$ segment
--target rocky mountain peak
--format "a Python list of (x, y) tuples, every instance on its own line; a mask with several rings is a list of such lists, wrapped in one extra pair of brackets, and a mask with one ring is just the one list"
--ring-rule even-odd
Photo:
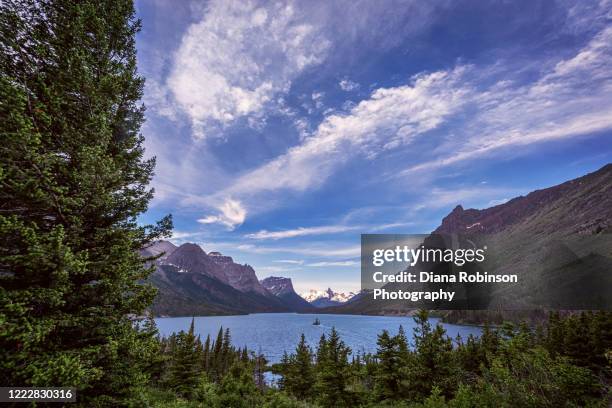
[(204, 250), (198, 245), (194, 243), (184, 243), (178, 247), (178, 249), (185, 253), (202, 253), (206, 254)]
[(154, 242), (142, 250), (144, 256), (156, 256), (163, 253), (165, 254), (160, 258), (163, 259), (167, 257), (178, 248), (175, 245), (168, 241), (163, 240), (159, 240)]
[(211, 259), (215, 262), (219, 264), (225, 264), (234, 263), (233, 258), (229, 256), (226, 256), (219, 252), (215, 251), (208, 254)]
[(314, 306), (301, 297), (295, 292), (290, 278), (270, 276), (260, 281), (263, 286), (268, 292), (281, 299), (294, 310), (304, 312), (306, 312), (314, 310)]
[(609, 222), (612, 211), (608, 206), (609, 202), (606, 198), (612, 194), (612, 165), (608, 164), (600, 169), (584, 176), (552, 187), (534, 191), (524, 196), (520, 196), (501, 204), (481, 210), (473, 209), (464, 210), (461, 206), (457, 206), (443, 219), (441, 224), (433, 233), (468, 233), (473, 232), (496, 233), (519, 223), (524, 223), (531, 219), (552, 220), (536, 230), (541, 233), (562, 232), (567, 234), (576, 233), (590, 233), (610, 228)]
[(295, 292), (290, 278), (270, 276), (260, 281), (260, 282), (268, 291), (276, 296), (291, 292)]
[(215, 263), (211, 259), (199, 245), (191, 243), (185, 243), (180, 246), (169, 256), (163, 261), (163, 263), (172, 265), (189, 272), (206, 275), (212, 277), (221, 281), (221, 282), (228, 283), (226, 276), (217, 268)]

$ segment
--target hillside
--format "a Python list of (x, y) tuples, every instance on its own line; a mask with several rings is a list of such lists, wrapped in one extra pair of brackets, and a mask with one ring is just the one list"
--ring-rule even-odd
[(268, 291), (280, 299), (286, 305), (296, 312), (314, 312), (315, 307), (308, 302), (296, 293), (293, 287), (291, 279), (282, 277), (269, 277), (262, 280), (261, 283)]
[(143, 256), (164, 254), (155, 261), (155, 271), (149, 279), (158, 288), (158, 292), (150, 311), (155, 315), (179, 316), (190, 315), (243, 314), (261, 312), (278, 312), (297, 311), (294, 307), (288, 304), (265, 289), (258, 280), (252, 266), (234, 263), (233, 259), (216, 252), (207, 254), (199, 245), (187, 243), (177, 247), (166, 241), (159, 241), (142, 251)]
[[(482, 210), (457, 207), (443, 219), (441, 225), (431, 234), (461, 234), (476, 240), (483, 237), (495, 248), (493, 268), (489, 273), (517, 273), (524, 290), (558, 296), (568, 295), (580, 283), (583, 276), (611, 270), (612, 248), (610, 239), (612, 230), (612, 164), (608, 164), (597, 171), (553, 187), (535, 191), (525, 196), (517, 197), (503, 204)], [(411, 313), (408, 303), (400, 301), (385, 303), (375, 302), (367, 295), (348, 304), (325, 309), (325, 313), (378, 314)], [(584, 287), (580, 293), (583, 299), (590, 295), (606, 298), (612, 283), (610, 274), (598, 276), (601, 286)], [(484, 312), (462, 312), (455, 311), (442, 313), (450, 321), (477, 322), (492, 314)], [(515, 295), (522, 292), (520, 287), (506, 296), (498, 294), (506, 308), (524, 309), (529, 299)], [(520, 312), (512, 312), (511, 315), (525, 315)], [(580, 304), (574, 304), (572, 308), (580, 308)], [(492, 313), (501, 318), (501, 313)]]

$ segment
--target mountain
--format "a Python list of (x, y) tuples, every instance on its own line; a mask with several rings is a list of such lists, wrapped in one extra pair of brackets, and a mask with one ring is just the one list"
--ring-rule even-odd
[(162, 257), (159, 259), (165, 259), (173, 252), (178, 248), (169, 241), (161, 240), (155, 242), (150, 246), (141, 251), (145, 256), (155, 256), (159, 255), (163, 253)]
[[(598, 272), (610, 270), (612, 226), (612, 164), (608, 164), (597, 171), (559, 185), (532, 192), (491, 208), (481, 209), (464, 209), (461, 205), (454, 208), (431, 234), (461, 234), (475, 239), (484, 238), (495, 246), (494, 269), (487, 272), (497, 274), (516, 273), (522, 285), (516, 290), (536, 290), (542, 294), (551, 295), (552, 282), (562, 283), (572, 279), (574, 287), (584, 284), (584, 276), (589, 273), (594, 277)], [(386, 303), (373, 301), (370, 296), (362, 296), (356, 300), (347, 304), (326, 309), (329, 313), (378, 314), (403, 313), (412, 311), (406, 302)], [(448, 321), (477, 323), (487, 318), (487, 312), (452, 311), (445, 314)], [(530, 303), (528, 297), (504, 292), (497, 294), (503, 305), (522, 310)], [(605, 300), (612, 285), (602, 284), (600, 288), (592, 285), (589, 289), (592, 295)], [(568, 286), (558, 288), (556, 295), (569, 295)], [(610, 282), (609, 274), (598, 278), (602, 282)], [(500, 319), (508, 316), (503, 313), (498, 313)]]
[(608, 164), (597, 171), (556, 186), (532, 192), (525, 196), (517, 197), (503, 204), (482, 210), (472, 209), (464, 210), (462, 206), (457, 206), (433, 233), (456, 233), (475, 232), (494, 234), (523, 225), (536, 233), (545, 234), (551, 233), (557, 236), (573, 234), (589, 234), (596, 233), (612, 228), (612, 164)]
[(290, 278), (278, 277), (268, 277), (259, 282), (271, 293), (282, 300), (284, 304), (290, 306), (294, 311), (301, 312), (310, 312), (314, 310), (314, 307), (295, 292)]
[(224, 256), (218, 252), (212, 252), (207, 255), (198, 244), (186, 243), (179, 247), (165, 258), (164, 264), (176, 265), (179, 269), (183, 269), (191, 272), (204, 274), (216, 279), (242, 292), (254, 292), (266, 297), (270, 295), (260, 283), (257, 278), (255, 272), (251, 266), (236, 264), (230, 256)]
[(158, 289), (158, 293), (151, 308), (152, 314), (177, 316), (181, 315), (232, 314), (240, 314), (260, 312), (279, 312), (298, 311), (294, 306), (284, 303), (282, 299), (269, 292), (259, 281), (252, 266), (235, 263), (232, 258), (216, 252), (206, 253), (198, 244), (186, 243), (178, 247), (167, 241), (159, 241), (141, 251), (142, 256), (154, 256), (165, 253), (154, 261), (155, 271), (149, 279)]
[(322, 291), (312, 289), (308, 292), (303, 293), (301, 296), (313, 306), (319, 308), (323, 308), (333, 306), (337, 306), (345, 303), (355, 296), (354, 292), (350, 292), (347, 294), (338, 292), (334, 292), (331, 288), (326, 289), (328, 290)]

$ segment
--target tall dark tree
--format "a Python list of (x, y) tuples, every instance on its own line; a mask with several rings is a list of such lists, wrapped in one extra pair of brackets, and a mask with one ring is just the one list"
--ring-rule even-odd
[(393, 399), (399, 396), (399, 382), (397, 377), (401, 362), (398, 355), (394, 340), (387, 330), (383, 330), (377, 340), (377, 351), (376, 356), (378, 360), (378, 368), (376, 378), (376, 383), (377, 387), (376, 392), (378, 396), (381, 400), (389, 399)]
[(289, 356), (285, 352), (281, 360), (282, 372), (282, 378), (279, 384), (282, 388), (290, 394), (301, 400), (308, 399), (311, 395), (314, 382), (313, 354), (305, 339), (304, 333), (302, 334), (299, 342), (293, 355)]
[(332, 328), (328, 340), (322, 335), (317, 353), (317, 376), (315, 387), (318, 402), (325, 407), (347, 407), (352, 405), (351, 402), (352, 396), (347, 388), (349, 373), (349, 367), (348, 356), (352, 350), (343, 342), (335, 328)]
[(195, 334), (193, 318), (188, 332), (182, 331), (175, 336), (176, 339), (174, 349), (171, 353), (171, 363), (168, 370), (168, 378), (167, 382), (168, 386), (182, 396), (187, 397), (192, 395), (201, 377), (202, 371), (201, 361), (203, 356), (201, 340)]
[(221, 326), (218, 334), (214, 343), (212, 347), (212, 354), (210, 357), (210, 371), (209, 371), (211, 378), (215, 381), (219, 381), (223, 374), (223, 360), (222, 356), (223, 344), (223, 340), (224, 332)]
[(140, 103), (144, 80), (137, 75), (134, 38), (141, 25), (135, 18), (132, 1), (8, 0), (0, 4), (0, 232), (0, 320), (3, 326), (0, 338), (0, 381), (5, 384), (39, 386), (77, 386), (81, 402), (117, 406), (126, 401), (147, 379), (141, 356), (147, 342), (135, 327), (134, 316), (142, 315), (154, 296), (154, 289), (143, 282), (150, 273), (138, 251), (152, 241), (167, 234), (172, 224), (168, 216), (154, 226), (140, 226), (136, 218), (145, 211), (153, 193), (147, 186), (153, 174), (154, 159), (144, 159), (143, 138), (140, 132), (144, 110)]
[(450, 395), (452, 387), (456, 386), (456, 380), (453, 375), (455, 370), (453, 355), (452, 340), (447, 336), (443, 327), (439, 324), (432, 328), (428, 319), (430, 314), (425, 310), (419, 310), (414, 318), (416, 326), (414, 330), (415, 355), (415, 364), (412, 368), (411, 379), (414, 396), (421, 398), (429, 395), (434, 387), (438, 387), (445, 395)]

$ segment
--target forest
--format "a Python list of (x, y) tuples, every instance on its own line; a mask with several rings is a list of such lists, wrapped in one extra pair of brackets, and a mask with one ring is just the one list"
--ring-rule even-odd
[[(148, 185), (154, 173), (155, 159), (145, 157), (141, 130), (145, 110), (141, 102), (144, 80), (137, 72), (135, 37), (140, 28), (132, 1), (7, 0), (0, 5), (0, 209), (0, 381), (3, 386), (76, 387), (78, 407), (352, 407), (356, 406), (429, 407), (556, 407), (609, 406), (612, 350), (612, 313), (586, 312), (579, 314), (550, 314), (547, 324), (536, 326), (506, 324), (495, 328), (485, 327), (481, 338), (449, 339), (440, 325), (431, 326), (426, 310), (415, 315), (417, 329), (412, 336), (400, 329), (399, 334), (379, 333), (377, 353), (364, 355), (349, 349), (334, 329), (314, 345), (302, 341), (276, 365), (251, 350), (234, 348), (229, 330), (221, 330), (216, 338), (199, 339), (192, 328), (163, 339), (145, 312), (155, 298), (155, 290), (146, 280), (153, 270), (138, 251), (157, 240), (170, 235), (173, 220), (169, 215), (150, 225), (142, 225), (137, 218), (146, 211), (154, 192)], [(273, 386), (264, 380), (271, 375), (277, 380)]]
[[(610, 369), (612, 341), (612, 314), (605, 312), (589, 312), (561, 317), (558, 313), (551, 313), (547, 323), (534, 327), (508, 323), (496, 329), (485, 326), (481, 338), (449, 338), (441, 325), (431, 326), (428, 311), (421, 310), (413, 317), (417, 326), (413, 336), (408, 336), (401, 327), (394, 337), (384, 330), (378, 337), (376, 354), (360, 354), (349, 349), (334, 329), (313, 348), (306, 343), (303, 335), (292, 354), (285, 353), (280, 363), (267, 368), (265, 358), (247, 350), (232, 348), (230, 331), (220, 330), (216, 339), (206, 338), (204, 342), (194, 334), (193, 322), (188, 332), (181, 332), (152, 345), (157, 348), (151, 365), (151, 383), (142, 396), (152, 406), (204, 407), (441, 407), (607, 407), (609, 400)], [(274, 387), (264, 381), (266, 369), (277, 375)]]

